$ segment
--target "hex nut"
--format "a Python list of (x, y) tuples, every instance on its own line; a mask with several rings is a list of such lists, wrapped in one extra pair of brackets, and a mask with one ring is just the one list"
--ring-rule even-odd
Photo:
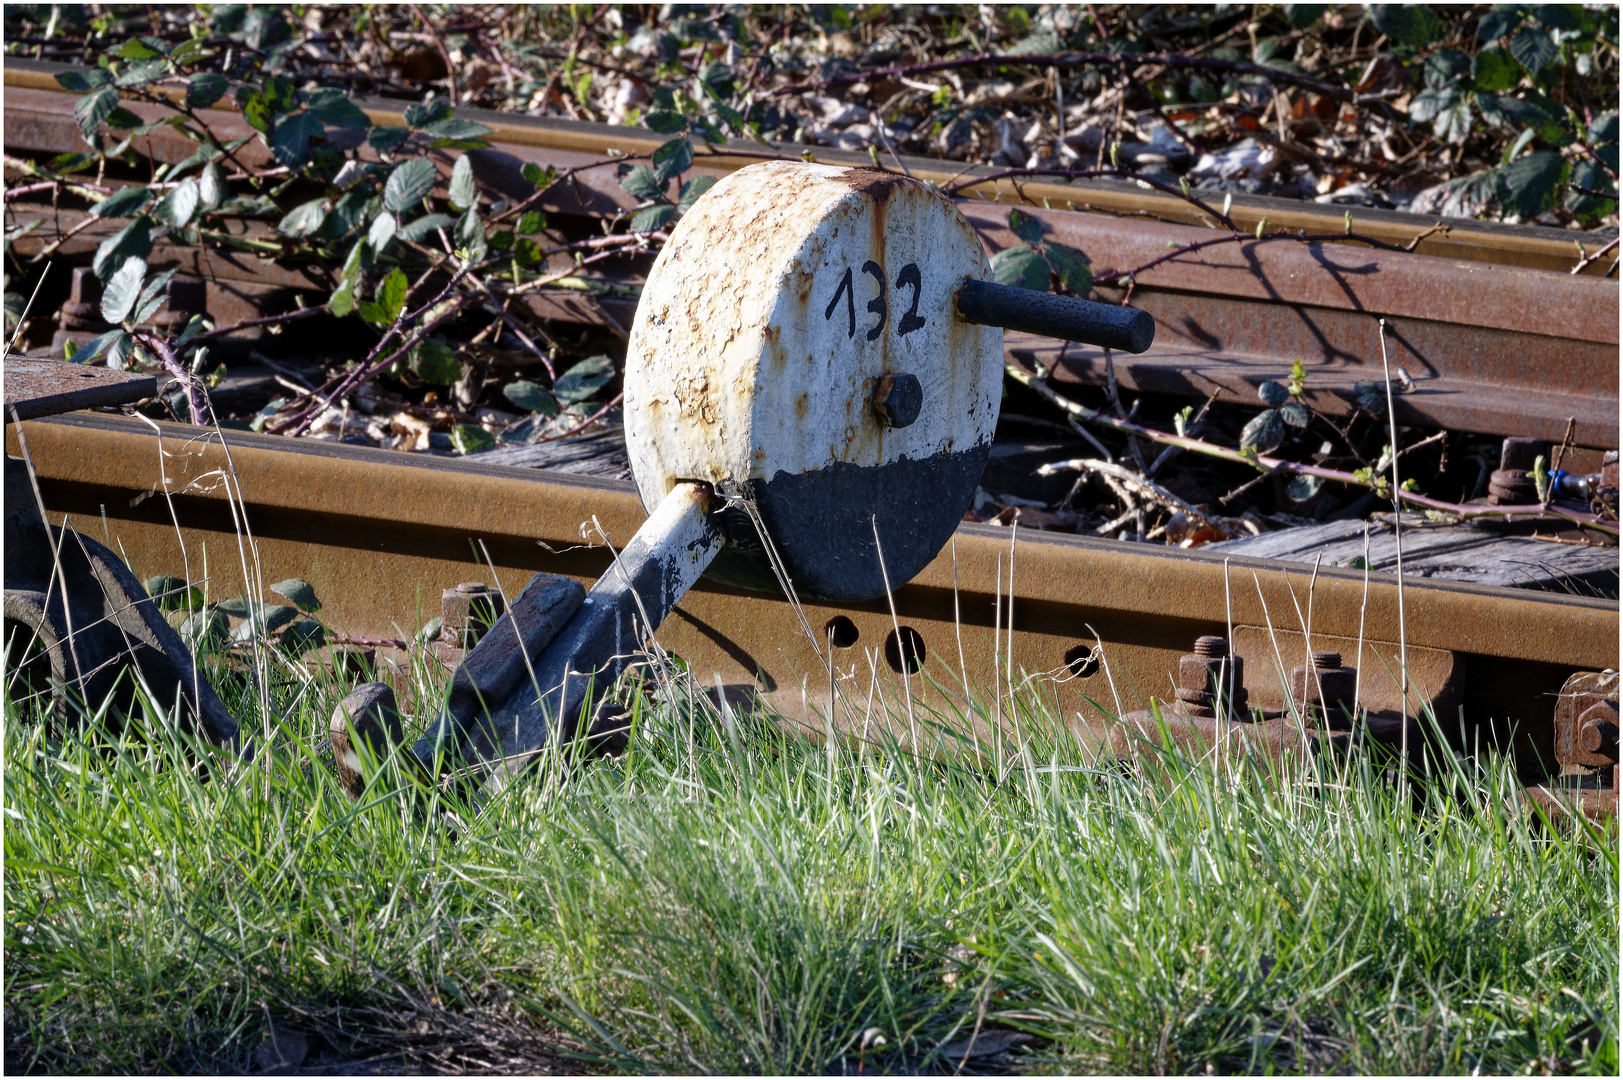
[(1586, 753), (1616, 758), (1618, 741), (1618, 708), (1616, 703), (1609, 701), (1599, 701), (1588, 707), (1579, 718), (1579, 744)]
[(355, 743), (363, 744), (374, 757), (381, 757), (391, 745), (401, 742), (402, 729), (393, 689), (386, 683), (371, 682), (358, 685), (335, 708), (329, 724), (329, 738), (340, 782), (350, 798), (359, 798), (367, 786), (360, 757)]
[(889, 428), (905, 428), (916, 421), (922, 410), (922, 385), (915, 375), (908, 373), (899, 373), (892, 375), (886, 375), (879, 379), (874, 396), (874, 404), (882, 423)]
[(440, 641), (445, 644), (463, 650), (471, 649), (497, 620), (505, 610), (501, 595), (480, 582), (467, 582), (442, 592), (442, 605)]

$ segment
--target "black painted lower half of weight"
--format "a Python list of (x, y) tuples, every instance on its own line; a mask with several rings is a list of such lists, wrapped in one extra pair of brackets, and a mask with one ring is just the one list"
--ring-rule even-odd
[[(843, 463), (801, 474), (781, 472), (769, 480), (751, 480), (742, 494), (753, 501), (799, 598), (856, 603), (884, 596), (886, 572), (893, 590), (907, 582), (935, 557), (954, 532), (982, 474), (990, 449), (989, 441), (965, 451), (941, 454), (918, 460), (902, 458), (880, 467)], [(704, 575), (726, 585), (768, 592), (781, 591), (754, 523), (743, 509), (731, 505), (718, 516), (729, 542)], [(876, 521), (884, 559), (883, 573), (874, 534)]]

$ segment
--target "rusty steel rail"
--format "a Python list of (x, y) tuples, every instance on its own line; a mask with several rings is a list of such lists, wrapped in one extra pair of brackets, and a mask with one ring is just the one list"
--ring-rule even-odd
[[(610, 565), (610, 545), (623, 546), (646, 518), (633, 484), (229, 431), (230, 459), (211, 433), (102, 415), (81, 414), (22, 423), (48, 512), (123, 550), (139, 575), (176, 574), (207, 567), (212, 597), (243, 595), (233, 511), (226, 501), (225, 472), (233, 470), (265, 579), (302, 576), (324, 597), (323, 616), (340, 635), (407, 640), (439, 608), (442, 589), (490, 576), (508, 596), (516, 596), (534, 571), (549, 571), (589, 583)], [(910, 683), (921, 713), (949, 706), (964, 679), (982, 697), (1010, 671), (1031, 674), (1086, 737), (1102, 739), (1106, 719), (1169, 696), (1181, 657), (1201, 634), (1222, 634), (1244, 655), (1252, 705), (1280, 709), (1286, 672), (1311, 650), (1335, 650), (1363, 672), (1362, 703), (1375, 710), (1398, 708), (1398, 588), (1387, 576), (1362, 574), (1087, 538), (963, 524), (946, 550), (895, 595), (895, 617), (884, 600), (848, 606), (803, 605), (813, 632), (833, 634), (836, 694), (860, 716), (875, 671), (894, 693), (903, 658), (895, 627), (923, 641), (924, 671)], [(1619, 667), (1619, 610), (1613, 601), (1410, 579), (1403, 586), (1410, 679), (1460, 738), (1511, 746), (1529, 776), (1554, 772), (1556, 698), (1573, 672)], [(785, 599), (701, 580), (659, 629), (660, 644), (685, 659), (703, 684), (760, 697), (786, 717), (816, 725), (831, 696), (829, 673)], [(1013, 634), (995, 635), (997, 582), (1008, 593), (1012, 552)], [(16, 453), (14, 424), (7, 429), (8, 452)], [(994, 639), (1013, 650), (994, 659)]]
[[(1382, 382), (1377, 321), (1388, 320), (1393, 366), (1404, 368), (1416, 384), (1395, 401), (1400, 423), (1558, 442), (1571, 421), (1577, 446), (1605, 450), (1618, 445), (1619, 285), (1602, 277), (1568, 274), (1575, 255), (1560, 231), (1462, 222), (1420, 243), (1418, 255), (1340, 243), (1248, 238), (1179, 254), (1135, 275), (1130, 301), (1156, 318), (1157, 343), (1144, 355), (1113, 357), (1114, 373), (1124, 388), (1254, 404), (1259, 383), (1282, 377), (1298, 359), (1308, 368), (1308, 402), (1329, 415), (1351, 415), (1358, 381)], [(1029, 211), (1055, 239), (1085, 250), (1102, 282), (1167, 256), (1176, 247), (1224, 236), (1187, 223), (1188, 203), (1129, 187), (1020, 184)], [(472, 152), (477, 177), (488, 189), (516, 199), (534, 191), (519, 172), (529, 162), (565, 169), (604, 161), (606, 152), (646, 153), (659, 139), (646, 131), (469, 110), (462, 113), (493, 128), (491, 149)], [(5, 138), (11, 152), (61, 153), (80, 145), (71, 96), (57, 87), (52, 73), (64, 66), (17, 61), (6, 68)], [(243, 254), (157, 249), (153, 265), (175, 263), (209, 282), (211, 304), (277, 291), (254, 302), (288, 304), (289, 291), (330, 288), (322, 273)], [(1105, 352), (1010, 333), (1006, 351), (1018, 364), (1048, 368), (1059, 383), (1099, 385), (1107, 379)], [(609, 168), (581, 171), (541, 205), (564, 220), (617, 215), (635, 205)], [(595, 296), (556, 288), (526, 299), (536, 315), (624, 328), (636, 303), (630, 295)], [(1284, 199), (1239, 201), (1233, 215), (1242, 226), (1266, 216), (1275, 226), (1340, 234), (1342, 214)], [(1004, 207), (969, 197), (958, 203), (993, 250), (1015, 243)], [(1426, 218), (1359, 211), (1354, 226), (1379, 238), (1405, 243), (1429, 227)], [(761, 147), (732, 143), (694, 163), (697, 174), (720, 176), (766, 156)], [(194, 145), (166, 127), (141, 140), (142, 149), (158, 160), (180, 160)], [(214, 109), (205, 118), (223, 138), (252, 134), (239, 113)], [(371, 101), (366, 109), (376, 123), (402, 123), (396, 104)], [(944, 182), (943, 162), (908, 158), (915, 175)], [(640, 288), (641, 274), (629, 265), (602, 282)], [(1109, 214), (1050, 208), (1086, 192), (1087, 205)], [(818, 149), (818, 160), (866, 165), (863, 157)], [(162, 114), (157, 106), (128, 103), (145, 120)], [(93, 226), (80, 235), (86, 248), (103, 238)], [(1102, 296), (1121, 300), (1124, 288), (1102, 283)], [(17, 248), (24, 255), (44, 242), (23, 236)], [(1149, 213), (1169, 221), (1122, 217), (1121, 213)], [(265, 154), (252, 142), (241, 153)]]
[[(997, 203), (1149, 216), (1206, 227), (1206, 215), (1182, 199), (1123, 180), (1089, 179), (1070, 184), (1005, 178), (973, 188), (974, 198)], [(1579, 261), (1572, 233), (1546, 227), (1444, 219), (1449, 229), (1420, 240), (1418, 252), (1447, 258), (1567, 272)], [(578, 154), (586, 161), (612, 150), (633, 155), (650, 153), (668, 138), (643, 129), (461, 107), (455, 114), (493, 128), (489, 142), (500, 148), (525, 148)], [(53, 148), (39, 147), (40, 152), (63, 152), (81, 148), (77, 142), (57, 150), (63, 139), (40, 114), (40, 101), (20, 92), (33, 91), (69, 97), (54, 77), (77, 65), (7, 56), (4, 75), (8, 112), (15, 107), (31, 115), (15, 124), (6, 120), (7, 147), (12, 151), (33, 149), (32, 142), (51, 141)], [(1313, 233), (1341, 232), (1349, 209), (1276, 197), (1235, 195), (1229, 216), (1242, 231), (1251, 232), (1265, 219), (1276, 228)], [(828, 164), (867, 166), (871, 161), (865, 154), (783, 142), (775, 152), (747, 140), (730, 140), (714, 155), (701, 158), (701, 169), (725, 172), (774, 156), (798, 161), (805, 152)], [(1369, 208), (1352, 208), (1358, 231), (1388, 243), (1406, 245), (1436, 222), (1426, 216)], [(941, 185), (956, 184), (1005, 170), (910, 155), (900, 155), (913, 177)], [(403, 126), (404, 102), (373, 98), (360, 102), (373, 123)], [(1607, 266), (1597, 263), (1583, 272), (1600, 276)]]

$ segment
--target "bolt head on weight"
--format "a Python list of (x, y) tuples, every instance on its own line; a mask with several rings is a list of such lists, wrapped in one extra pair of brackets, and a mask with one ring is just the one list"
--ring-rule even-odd
[(935, 556), (961, 519), (991, 448), (1002, 376), (1002, 330), (959, 319), (952, 299), (965, 280), (988, 277), (987, 258), (976, 234), (949, 199), (933, 188), (889, 173), (800, 163), (770, 162), (745, 167), (719, 182), (684, 216), (653, 266), (631, 331), (625, 380), (627, 444), (640, 495), (650, 511), (680, 481), (701, 481), (754, 506), (753, 515), (735, 503), (720, 515), (728, 543), (709, 576), (751, 588), (779, 588), (756, 518), (799, 596), (844, 601), (872, 599), (906, 582)]

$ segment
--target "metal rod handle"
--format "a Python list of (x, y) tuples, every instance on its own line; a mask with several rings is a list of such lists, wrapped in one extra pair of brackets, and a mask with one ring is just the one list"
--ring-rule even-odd
[(1148, 351), (1155, 337), (1154, 319), (1145, 311), (1027, 289), (1006, 287), (992, 282), (968, 280), (956, 296), (957, 311), (965, 321), (1136, 353)]

